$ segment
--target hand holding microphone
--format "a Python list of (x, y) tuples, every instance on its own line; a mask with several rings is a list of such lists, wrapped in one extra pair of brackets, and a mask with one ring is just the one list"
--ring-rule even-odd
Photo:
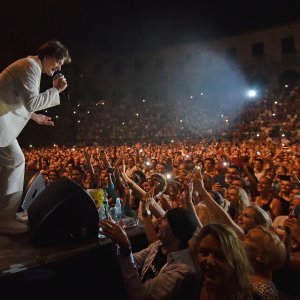
[(54, 75), (53, 82), (53, 87), (55, 87), (58, 91), (59, 93), (63, 92), (66, 88), (67, 87), (67, 83), (66, 79), (62, 73), (57, 73)]

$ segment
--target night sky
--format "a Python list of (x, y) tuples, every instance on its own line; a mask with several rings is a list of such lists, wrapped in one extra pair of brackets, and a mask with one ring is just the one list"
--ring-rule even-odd
[(0, 53), (2, 58), (1, 65), (7, 60), (11, 60), (33, 52), (41, 44), (48, 39), (56, 38), (62, 41), (70, 50), (71, 54), (76, 55), (84, 51), (101, 53), (132, 53), (165, 46), (236, 33), (243, 31), (286, 22), (300, 20), (300, 1), (295, 0), (249, 1), (235, 1), (157, 0), (112, 0), (108, 1), (96, 0), (85, 0), (60, 1), (38, 0), (21, 1), (6, 0), (1, 6), (1, 16), (0, 20), (1, 30), (0, 38), (1, 42)]

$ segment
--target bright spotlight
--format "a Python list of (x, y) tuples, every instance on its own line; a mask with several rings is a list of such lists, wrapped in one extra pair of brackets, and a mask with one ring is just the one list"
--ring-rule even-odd
[(249, 90), (247, 93), (248, 97), (253, 98), (257, 96), (257, 92), (254, 90)]

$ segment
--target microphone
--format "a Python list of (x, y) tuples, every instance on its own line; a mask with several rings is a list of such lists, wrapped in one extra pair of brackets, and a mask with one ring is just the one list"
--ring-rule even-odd
[(63, 76), (63, 74), (58, 71), (54, 73), (54, 78), (57, 78)]
[[(54, 79), (64, 76), (61, 72), (57, 71), (56, 71), (53, 76)], [(66, 100), (67, 99), (69, 99), (69, 95), (66, 96), (65, 92), (63, 90), (61, 93), (63, 98)]]

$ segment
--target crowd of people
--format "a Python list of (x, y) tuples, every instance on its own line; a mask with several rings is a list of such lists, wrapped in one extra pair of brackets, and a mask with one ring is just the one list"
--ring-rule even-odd
[[(267, 299), (299, 299), (300, 249), (300, 210), (299, 87), (277, 91), (267, 91), (256, 99), (235, 107), (232, 102), (201, 101), (192, 97), (183, 102), (153, 104), (145, 100), (129, 108), (121, 105), (106, 105), (105, 101), (88, 105), (77, 104), (72, 113), (78, 117), (76, 132), (78, 145), (71, 147), (56, 145), (48, 147), (26, 149), (22, 152), (16, 139), (31, 118), (41, 125), (55, 125), (50, 117), (35, 112), (60, 104), (60, 94), (67, 88), (67, 81), (60, 72), (63, 64), (71, 61), (68, 50), (57, 40), (47, 42), (39, 48), (36, 56), (30, 56), (19, 60), (7, 67), (1, 74), (1, 105), (0, 182), (0, 228), (1, 234), (19, 234), (27, 232), (28, 226), (15, 217), (22, 197), (24, 173), (24, 155), (27, 171), (41, 172), (47, 187), (52, 186), (63, 176), (72, 180), (92, 195), (91, 190), (101, 191), (102, 199), (95, 201), (95, 205), (99, 210), (99, 232), (112, 240), (113, 250), (118, 257), (128, 299)], [(139, 252), (132, 253), (131, 243), (120, 219), (123, 212), (125, 216), (134, 216), (143, 224), (149, 246)], [(43, 93), (39, 92), (41, 73), (53, 76), (52, 87)], [(124, 212), (116, 211), (120, 203)]]
[[(181, 299), (186, 296), (190, 299), (299, 299), (300, 251), (300, 168), (299, 130), (299, 98), (298, 87), (277, 97), (269, 92), (257, 102), (250, 102), (240, 114), (230, 118), (225, 115), (204, 125), (206, 118), (198, 121), (199, 111), (191, 109), (188, 117), (180, 119), (180, 106), (176, 114), (171, 111), (165, 115), (163, 104), (155, 108), (155, 113), (151, 112), (150, 105), (143, 101), (144, 118), (133, 114), (133, 109), (120, 109), (114, 117), (102, 107), (96, 118), (96, 110), (87, 116), (86, 125), (83, 117), (78, 135), (81, 145), (72, 147), (60, 146), (24, 149), (27, 170), (41, 172), (48, 186), (63, 176), (70, 178), (85, 189), (101, 189), (110, 206), (114, 206), (117, 198), (121, 199), (125, 212), (135, 212), (139, 219), (144, 225), (149, 247), (132, 255), (130, 242), (121, 225), (111, 220), (101, 220), (100, 225), (104, 234), (112, 239), (119, 257), (123, 278), (129, 299)], [(102, 135), (124, 139), (128, 137), (128, 143), (117, 145), (101, 145)], [(205, 138), (211, 131), (214, 122), (223, 122), (210, 141)], [(85, 129), (92, 121), (93, 131)], [(134, 138), (142, 140), (131, 144)], [(159, 137), (163, 138), (161, 143), (156, 142)], [(147, 140), (153, 136), (153, 143)]]
[[(285, 88), (278, 90), (268, 90), (262, 91), (253, 99), (243, 99), (238, 103), (232, 103), (226, 100), (222, 103), (209, 99), (203, 99), (189, 98), (184, 100), (171, 102), (167, 101), (159, 103), (144, 99), (133, 105), (120, 104), (116, 105), (102, 101), (86, 104), (82, 103), (74, 107), (73, 111), (78, 127), (76, 131), (76, 144), (89, 145), (98, 142), (112, 144), (132, 143), (138, 141), (159, 142), (168, 142), (174, 139), (181, 139), (198, 140), (203, 137), (208, 140), (222, 138), (229, 140), (236, 139), (256, 139), (276, 138), (299, 139), (299, 115), (297, 111), (299, 104), (299, 94), (300, 90), (297, 86), (291, 89)], [(93, 124), (92, 131), (89, 124)]]

